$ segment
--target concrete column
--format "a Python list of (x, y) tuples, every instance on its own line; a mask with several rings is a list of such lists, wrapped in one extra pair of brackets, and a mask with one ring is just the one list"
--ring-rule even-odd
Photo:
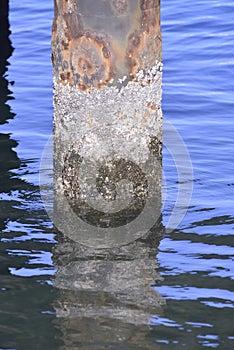
[(162, 133), (161, 94), (161, 42), (160, 19), (160, 0), (55, 0), (55, 13), (52, 40), (52, 58), (54, 70), (54, 127), (55, 211), (54, 221), (56, 226), (74, 240), (86, 244), (92, 244), (104, 247), (125, 244), (140, 237), (150, 229), (160, 217), (161, 193), (161, 155)]

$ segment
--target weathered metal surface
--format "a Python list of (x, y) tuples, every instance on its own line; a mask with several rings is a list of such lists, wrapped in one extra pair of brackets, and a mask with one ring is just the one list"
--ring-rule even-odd
[[(73, 324), (80, 327), (85, 319), (105, 320), (124, 329), (134, 324), (140, 327), (150, 321), (151, 311), (159, 313), (164, 301), (151, 286), (159, 276), (155, 272), (155, 257), (161, 231), (162, 128), (161, 93), (162, 66), (161, 61), (160, 0), (55, 0), (55, 17), (53, 27), (54, 103), (54, 164), (55, 184), (54, 222), (57, 228), (69, 239), (58, 244), (54, 253), (55, 262), (58, 269), (55, 278), (54, 285), (65, 292), (55, 312), (61, 319), (65, 339), (70, 331), (71, 319), (75, 320)], [(83, 330), (76, 340), (87, 339), (87, 332)], [(132, 346), (141, 345), (137, 336), (132, 342)], [(90, 341), (86, 349), (92, 349), (94, 345)]]
[(126, 76), (126, 82), (129, 80), (135, 80), (139, 68), (146, 70), (154, 66), (156, 61), (161, 61), (160, 0), (59, 0), (55, 0), (55, 11), (52, 40), (54, 72), (56, 81), (76, 87), (81, 90), (87, 90), (95, 88), (101, 88), (112, 85), (116, 85), (119, 79)]
[[(162, 120), (161, 105), (161, 82), (162, 76), (161, 57), (160, 0), (55, 0), (55, 14), (52, 39), (54, 75), (54, 159), (56, 210), (54, 223), (73, 240), (80, 240), (84, 244), (97, 244), (101, 247), (114, 246), (127, 243), (142, 236), (143, 232), (152, 227), (160, 215), (161, 197)], [(84, 227), (83, 223), (89, 224), (90, 228)], [(77, 236), (77, 225), (79, 229), (79, 239)]]

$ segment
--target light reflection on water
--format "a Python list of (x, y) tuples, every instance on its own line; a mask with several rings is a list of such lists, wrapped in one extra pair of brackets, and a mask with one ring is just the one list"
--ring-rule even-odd
[[(121, 345), (123, 349), (137, 348), (142, 349), (179, 349), (183, 348), (200, 349), (204, 347), (228, 349), (233, 349), (232, 309), (234, 304), (233, 277), (233, 194), (233, 128), (232, 124), (234, 80), (233, 73), (233, 34), (232, 15), (234, 8), (234, 2), (202, 1), (180, 3), (174, 0), (169, 3), (162, 2), (162, 20), (164, 57), (163, 96), (163, 108), (165, 116), (175, 125), (187, 145), (192, 159), (195, 179), (192, 203), (179, 229), (165, 236), (160, 243), (155, 268), (158, 262), (157, 277), (152, 277), (153, 288), (167, 301), (158, 312), (148, 306), (149, 324), (126, 323), (127, 319), (113, 316), (113, 301), (106, 291), (81, 292), (52, 288), (51, 281), (56, 269), (52, 260), (52, 248), (57, 241), (50, 221), (44, 211), (39, 197), (38, 172), (41, 154), (52, 129), (52, 99), (50, 53), (50, 38), (53, 7), (52, 1), (41, 5), (28, 0), (22, 5), (11, 0), (11, 39), (15, 49), (8, 68), (8, 81), (15, 81), (7, 87), (14, 92), (8, 100), (11, 110), (7, 110), (2, 101), (0, 107), (1, 113), (10, 122), (1, 127), (0, 141), (1, 149), (1, 208), (0, 217), (1, 239), (1, 287), (0, 346), (4, 348), (27, 349), (34, 343), (36, 348), (71, 349), (75, 341), (80, 341), (79, 348), (92, 348), (86, 342), (91, 336), (98, 350), (111, 343), (113, 349)], [(111, 311), (108, 318), (84, 317), (83, 313), (78, 317), (64, 317), (56, 318), (55, 309), (65, 305), (75, 305), (79, 303), (85, 305), (108, 306)], [(164, 156), (164, 173), (166, 177), (167, 189), (172, 207), (176, 185), (173, 165), (165, 149)], [(63, 266), (74, 263), (75, 257), (71, 254), (72, 244), (67, 244), (64, 255), (59, 254)], [(164, 220), (168, 219), (170, 208), (164, 207)], [(6, 89), (2, 78), (0, 89), (9, 95)], [(64, 247), (61, 243), (57, 249)], [(183, 19), (181, 13), (183, 7)]]

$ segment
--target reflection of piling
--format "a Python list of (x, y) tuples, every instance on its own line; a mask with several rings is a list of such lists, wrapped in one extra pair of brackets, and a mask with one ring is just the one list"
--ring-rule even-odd
[[(160, 206), (162, 120), (160, 104), (161, 100), (161, 58), (160, 1), (156, 0), (67, 0), (55, 0), (55, 13), (52, 40), (54, 76), (55, 172), (55, 193), (62, 194), (57, 201), (57, 226), (61, 226), (66, 220), (67, 211), (64, 202), (68, 201), (70, 205), (82, 219), (95, 226), (108, 227), (116, 226), (116, 218), (114, 212), (123, 218), (130, 215), (131, 219), (139, 215), (145, 205), (147, 196), (156, 188), (158, 203), (153, 205)], [(153, 188), (146, 188), (152, 178), (154, 182)], [(130, 190), (124, 184), (125, 180), (132, 183)], [(132, 198), (124, 197), (127, 192), (132, 192)], [(96, 183), (90, 179), (96, 176)], [(97, 174), (91, 169), (98, 168)], [(117, 190), (116, 183), (121, 184)], [(96, 166), (88, 166), (90, 162)], [(122, 201), (117, 200), (123, 195)]]
[(102, 250), (83, 246), (72, 242), (60, 240), (54, 249), (54, 261), (57, 271), (54, 281), (54, 286), (60, 290), (55, 307), (57, 318), (57, 324), (62, 333), (62, 340), (64, 344), (64, 349), (75, 349), (75, 344), (83, 344), (82, 349), (96, 349), (98, 344), (100, 349), (125, 344), (126, 348), (143, 349), (160, 349), (146, 339), (150, 332), (149, 322), (156, 315), (163, 315), (162, 306), (166, 303), (163, 299), (151, 286), (162, 278), (156, 271), (157, 263), (155, 259), (160, 239), (158, 227), (151, 230), (147, 240), (138, 240), (122, 247)]

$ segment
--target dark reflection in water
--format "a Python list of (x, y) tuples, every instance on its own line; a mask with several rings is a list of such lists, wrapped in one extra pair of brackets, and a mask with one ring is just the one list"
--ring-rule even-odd
[(6, 123), (6, 120), (14, 117), (14, 114), (10, 111), (10, 107), (5, 103), (10, 97), (11, 92), (8, 87), (8, 81), (6, 78), (7, 73), (8, 59), (11, 55), (13, 51), (13, 47), (9, 38), (10, 33), (9, 26), (8, 14), (9, 8), (8, 0), (2, 0), (0, 3), (0, 101), (1, 109), (0, 120), (0, 124)]
[[(8, 59), (11, 55), (13, 51), (13, 47), (9, 38), (10, 32), (9, 28), (8, 11), (8, 1), (1, 1), (0, 6), (0, 124), (4, 124), (7, 120), (14, 117), (14, 115), (11, 111), (9, 105), (5, 102), (10, 98), (11, 92), (8, 87), (7, 73)], [(19, 160), (16, 154), (12, 149), (18, 145), (15, 141), (10, 139), (10, 135), (0, 133), (0, 169), (1, 187), (3, 191), (8, 192), (12, 185), (17, 188), (17, 185), (9, 174), (6, 179), (4, 175), (10, 170), (15, 168), (19, 166)], [(2, 228), (2, 224), (0, 224), (0, 228)]]
[[(47, 225), (48, 220), (39, 200), (39, 189), (20, 178), (27, 173), (27, 166), (30, 161), (21, 161), (18, 157), (16, 152), (17, 142), (7, 133), (0, 133), (0, 237), (1, 241), (0, 250), (0, 347), (15, 349), (57, 349), (57, 345), (54, 339), (55, 330), (51, 323), (52, 316), (50, 308), (54, 295), (48, 282), (48, 278), (51, 273), (51, 264), (41, 263), (39, 255), (50, 254), (52, 240), (48, 238), (51, 230)], [(8, 16), (8, 1), (0, 1), (0, 124), (4, 124), (15, 116), (8, 104), (8, 100), (13, 98), (9, 86), (7, 75), (8, 60), (13, 51), (13, 47), (9, 38), (10, 34)], [(35, 271), (38, 270), (40, 277), (36, 278)], [(35, 234), (40, 232), (40, 238)]]
[[(1, 47), (0, 52), (0, 124), (4, 123), (9, 119), (14, 117), (14, 115), (11, 111), (9, 105), (6, 103), (9, 98), (11, 92), (8, 87), (8, 81), (6, 77), (7, 73), (7, 69), (8, 63), (7, 59), (12, 55), (13, 49), (11, 42), (9, 38), (10, 33), (9, 26), (8, 14), (9, 8), (8, 1), (1, 1), (0, 6), (0, 43)], [(17, 146), (17, 142), (11, 139), (9, 134), (4, 134), (0, 133), (0, 174), (1, 182), (0, 184), (2, 192), (10, 192), (10, 189), (15, 186), (17, 190), (17, 181), (14, 180), (9, 171), (15, 168), (19, 167), (20, 163), (16, 153), (12, 149)], [(7, 207), (7, 202), (3, 207), (3, 202), (1, 202), (0, 230), (4, 228), (4, 221), (3, 223), (4, 214), (3, 210)]]
[(124, 349), (160, 349), (153, 342), (147, 339), (150, 332), (150, 322), (154, 315), (162, 315), (162, 306), (166, 303), (157, 291), (153, 290), (152, 285), (162, 279), (156, 272), (157, 265), (156, 257), (162, 232), (162, 228), (158, 224), (151, 231), (145, 240), (141, 239), (122, 247), (103, 249), (97, 249), (83, 246), (77, 243), (67, 240), (61, 241), (55, 246), (54, 255), (54, 261), (57, 268), (54, 282), (54, 286), (60, 290), (59, 297), (55, 306), (57, 318), (56, 325), (62, 331), (64, 346), (60, 349), (117, 349), (120, 345)]

